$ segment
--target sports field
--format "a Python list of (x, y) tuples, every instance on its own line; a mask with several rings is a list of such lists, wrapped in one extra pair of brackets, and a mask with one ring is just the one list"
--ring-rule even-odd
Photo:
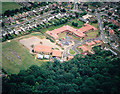
[(2, 13), (3, 13), (7, 10), (9, 10), (18, 9), (22, 7), (23, 6), (21, 6), (18, 4), (14, 2), (2, 2)]
[[(9, 42), (7, 41), (2, 43), (2, 66), (7, 73), (10, 74), (12, 73), (15, 74), (19, 73), (20, 70), (22, 70), (26, 69), (32, 65), (36, 65), (40, 66), (42, 64), (46, 62), (43, 62), (43, 63), (37, 60), (35, 60), (35, 57), (30, 54), (28, 49), (24, 47), (20, 42), (19, 44), (19, 39), (24, 39), (22, 38), (30, 37), (33, 35), (32, 34), (24, 36), (23, 36), (19, 38), (14, 39)], [(36, 32), (34, 34), (33, 33), (34, 37)]]

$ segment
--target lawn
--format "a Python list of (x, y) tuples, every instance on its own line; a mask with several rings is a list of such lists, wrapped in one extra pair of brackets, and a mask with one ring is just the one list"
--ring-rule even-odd
[[(83, 22), (78, 20), (79, 19), (75, 19), (71, 21), (70, 22), (70, 26), (71, 26), (77, 29), (81, 28), (84, 24)], [(73, 22), (78, 23), (78, 27), (73, 26), (72, 23)]]
[(83, 52), (82, 49), (77, 48), (77, 49), (81, 54)]
[(64, 38), (66, 36), (67, 32), (65, 32), (58, 34), (59, 38), (58, 39)]
[[(12, 40), (10, 41), (12, 42), (7, 42), (7, 41), (2, 43), (2, 54), (3, 52), (2, 59), (2, 66), (5, 71), (9, 74), (13, 73), (14, 74), (20, 73), (18, 72), (21, 70), (23, 70), (28, 68), (32, 65), (37, 65), (39, 66), (44, 63), (34, 59), (36, 58), (30, 54), (28, 49), (26, 48), (21, 44), (20, 44), (18, 40), (22, 38), (17, 38)], [(32, 34), (28, 35), (24, 36), (21, 37), (24, 38), (32, 36)], [(35, 35), (35, 33), (33, 33), (34, 37)]]
[(88, 36), (84, 38), (84, 40), (94, 38), (96, 38), (99, 33), (99, 31), (94, 31), (86, 33), (87, 35)]
[(89, 50), (90, 52), (92, 50), (92, 46), (88, 46), (83, 44), (83, 46)]
[(71, 48), (69, 51), (70, 54), (74, 55), (75, 53)]
[(98, 29), (99, 29), (98, 24), (99, 23), (91, 23), (93, 24), (89, 24), (91, 25)]
[(9, 10), (18, 9), (22, 7), (23, 6), (21, 6), (18, 4), (14, 2), (2, 2), (2, 13), (3, 13), (7, 10)]

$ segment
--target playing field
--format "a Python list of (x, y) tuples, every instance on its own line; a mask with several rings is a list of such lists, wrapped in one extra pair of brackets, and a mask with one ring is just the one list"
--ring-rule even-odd
[(18, 9), (22, 7), (23, 6), (21, 6), (18, 4), (14, 2), (2, 2), (2, 13), (3, 13), (7, 10), (9, 10)]
[[(19, 73), (20, 70), (22, 70), (26, 69), (32, 65), (37, 65), (39, 66), (44, 63), (37, 60), (35, 60), (35, 56), (33, 56), (30, 54), (28, 49), (24, 47), (20, 42), (19, 44), (19, 39), (21, 38), (16, 38), (18, 39), (14, 39), (9, 42), (5, 41), (7, 42), (2, 43), (2, 65), (3, 69), (9, 74), (14, 73), (16, 74)], [(32, 36), (32, 34), (26, 36), (22, 36), (22, 38), (24, 38)]]

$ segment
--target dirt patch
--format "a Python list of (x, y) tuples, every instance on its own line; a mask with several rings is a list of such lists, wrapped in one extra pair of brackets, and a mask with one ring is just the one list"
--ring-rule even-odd
[(50, 40), (46, 39), (41, 39), (37, 37), (33, 36), (33, 37), (22, 39), (18, 41), (24, 46), (29, 49), (30, 53), (32, 53), (32, 51), (35, 45), (40, 45), (51, 46), (53, 48), (58, 48), (60, 50), (62, 49), (54, 43), (50, 42)]

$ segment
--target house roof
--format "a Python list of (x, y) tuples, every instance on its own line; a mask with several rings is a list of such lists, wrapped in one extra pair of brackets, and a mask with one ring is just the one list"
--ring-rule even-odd
[(89, 51), (89, 53), (94, 54), (92, 51)]
[(49, 31), (45, 32), (56, 39), (58, 38), (58, 34), (62, 32), (67, 30), (75, 34), (80, 37), (84, 37), (86, 35), (80, 31), (79, 30), (69, 26), (70, 25), (66, 25), (66, 26), (61, 27), (57, 29), (55, 29), (51, 31)]
[(47, 52), (51, 53), (52, 51), (52, 47), (48, 46), (39, 45), (35, 45), (34, 50), (36, 52)]
[(94, 42), (98, 43), (102, 42), (99, 40), (94, 40)]
[(98, 30), (96, 28), (91, 25), (90, 25), (86, 23), (85, 22), (84, 26), (79, 29), (78, 30), (84, 33), (85, 32), (86, 32), (93, 29), (94, 30)]
[(88, 43), (88, 42), (85, 43), (89, 46), (96, 44), (95, 43), (95, 42), (91, 41), (91, 42)]
[(61, 57), (62, 55), (61, 51), (59, 50), (53, 50), (52, 52), (52, 56)]
[(82, 15), (83, 19), (86, 19), (93, 16), (91, 15), (87, 14), (83, 16)]
[(89, 53), (86, 52), (84, 53), (80, 53), (83, 55), (87, 55)]
[(109, 29), (109, 35), (114, 35), (114, 33), (113, 29)]
[(116, 20), (112, 19), (109, 19), (107, 20), (117, 25), (118, 26), (120, 26), (120, 22), (119, 24)]
[(86, 23), (87, 21), (87, 20), (80, 17), (79, 16), (79, 20), (80, 20)]
[(75, 57), (73, 56), (68, 56), (68, 60), (72, 59), (73, 58)]
[(89, 50), (87, 48), (83, 46), (81, 46), (77, 47), (83, 50), (83, 52), (85, 52)]

